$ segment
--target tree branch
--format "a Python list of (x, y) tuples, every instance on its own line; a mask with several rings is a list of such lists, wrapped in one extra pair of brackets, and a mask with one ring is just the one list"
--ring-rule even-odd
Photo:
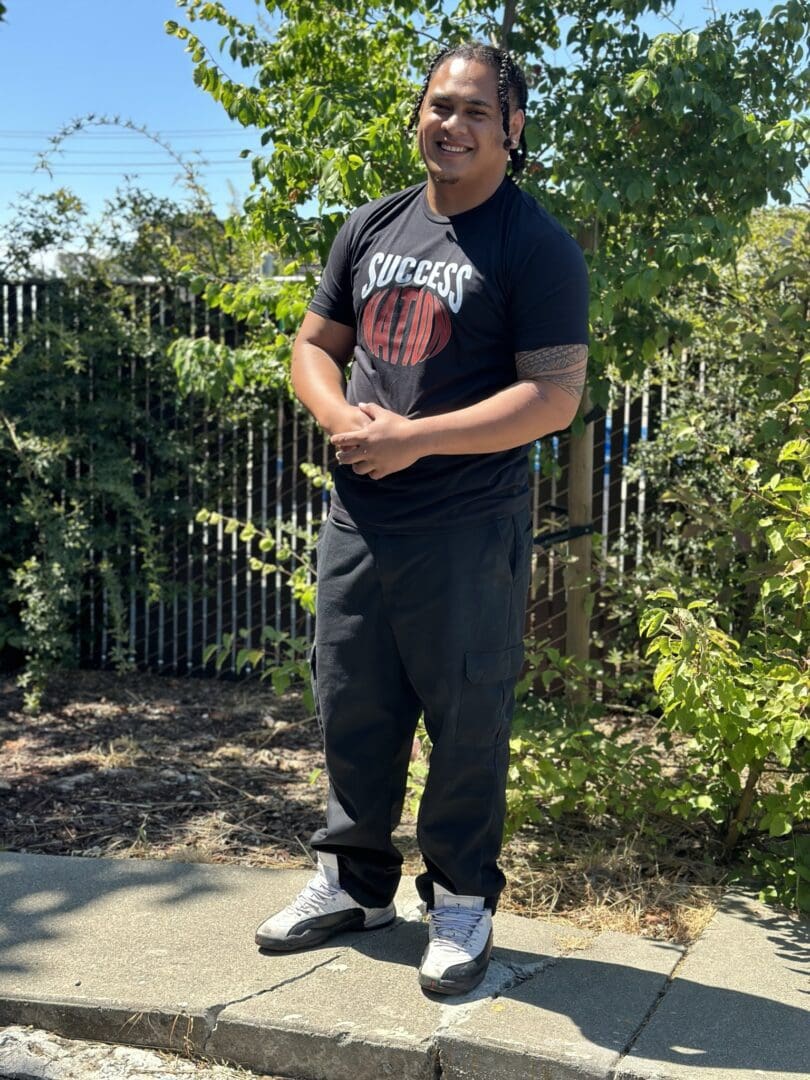
[(500, 33), (499, 47), (504, 50), (508, 50), (508, 39), (514, 23), (516, 12), (516, 0), (505, 0), (503, 18)]

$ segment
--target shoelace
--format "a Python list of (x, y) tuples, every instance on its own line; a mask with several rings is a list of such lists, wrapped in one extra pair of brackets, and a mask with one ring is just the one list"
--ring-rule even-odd
[(318, 910), (321, 904), (334, 898), (341, 890), (339, 886), (334, 886), (321, 876), (315, 876), (305, 887), (296, 899), (290, 906), (291, 911), (297, 914), (307, 914)]
[(460, 949), (464, 947), (480, 922), (484, 912), (456, 906), (444, 906), (433, 909), (430, 914), (431, 923), (435, 929), (434, 939), (439, 938), (441, 943)]

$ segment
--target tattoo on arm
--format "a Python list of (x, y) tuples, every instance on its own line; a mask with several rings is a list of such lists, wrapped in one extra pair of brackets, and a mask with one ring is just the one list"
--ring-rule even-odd
[(520, 352), (516, 353), (516, 371), (519, 379), (530, 379), (541, 385), (550, 384), (557, 386), (578, 400), (581, 396), (584, 388), (587, 364), (588, 347), (584, 344), (573, 344)]

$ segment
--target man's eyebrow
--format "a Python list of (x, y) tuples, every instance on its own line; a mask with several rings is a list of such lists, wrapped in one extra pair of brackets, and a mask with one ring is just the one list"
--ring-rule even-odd
[[(464, 104), (471, 105), (493, 109), (495, 105), (483, 99), (469, 98), (462, 99)], [(431, 93), (429, 100), (432, 102), (450, 102), (453, 98), (449, 95), (438, 93)]]

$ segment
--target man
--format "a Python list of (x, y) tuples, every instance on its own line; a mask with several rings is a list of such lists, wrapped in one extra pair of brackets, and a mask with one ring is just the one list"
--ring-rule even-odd
[[(295, 393), (330, 435), (338, 461), (331, 511), (318, 542), (318, 602), (313, 669), (329, 782), (326, 828), (312, 836), (319, 871), (294, 902), (259, 926), (255, 940), (264, 949), (285, 951), (314, 945), (345, 929), (375, 929), (392, 923), (402, 860), (390, 837), (401, 816), (413, 730), (422, 711), (433, 748), (416, 831), (426, 868), (416, 885), (429, 913), (429, 941), (419, 969), (422, 988), (446, 994), (466, 993), (484, 977), (492, 945), (492, 915), (506, 880), (497, 864), (502, 838), (514, 683), (520, 671), (531, 548), (526, 444), (571, 423), (583, 389), (587, 356), (587, 281), (583, 256), (570, 236), (505, 174), (508, 160), (517, 174), (525, 161), (526, 80), (508, 55), (489, 46), (473, 44), (444, 51), (431, 64), (412, 120), (428, 181), (356, 210), (336, 237), (324, 274), (295, 343), (292, 376)], [(348, 388), (342, 371), (353, 356)]]

